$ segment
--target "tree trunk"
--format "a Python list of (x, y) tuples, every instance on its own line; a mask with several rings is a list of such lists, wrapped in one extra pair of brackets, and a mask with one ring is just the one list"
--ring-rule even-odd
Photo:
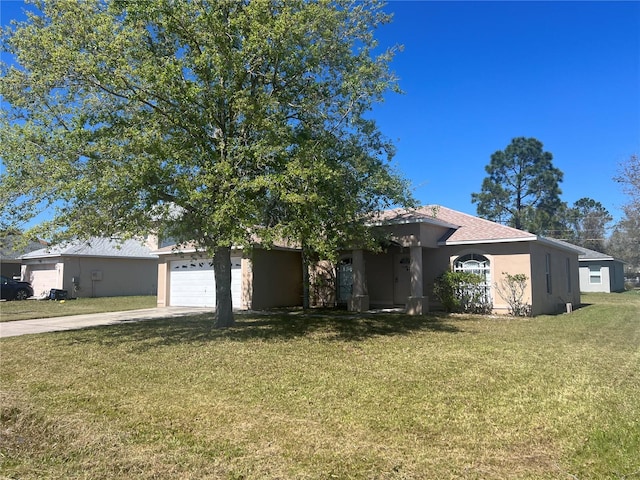
[(233, 314), (232, 298), (231, 293), (231, 247), (216, 247), (214, 251), (213, 261), (216, 289), (216, 306), (215, 313), (214, 328), (224, 328), (233, 326), (235, 322)]
[(303, 297), (303, 309), (308, 310), (310, 307), (310, 286), (309, 267), (308, 254), (303, 244), (302, 251), (302, 263)]

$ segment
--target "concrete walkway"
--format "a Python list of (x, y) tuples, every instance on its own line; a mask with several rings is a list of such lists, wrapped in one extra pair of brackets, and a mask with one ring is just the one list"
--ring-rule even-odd
[(213, 309), (209, 308), (189, 307), (162, 307), (137, 310), (68, 316), (7, 322), (0, 322), (0, 338), (29, 334), (43, 333), (47, 332), (78, 329), (95, 326), (123, 323), (165, 318), (170, 318), (209, 312), (213, 313)]

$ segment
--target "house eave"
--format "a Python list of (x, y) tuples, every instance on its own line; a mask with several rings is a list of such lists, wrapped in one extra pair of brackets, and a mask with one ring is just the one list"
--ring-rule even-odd
[(424, 223), (432, 225), (441, 226), (446, 228), (457, 229), (461, 226), (442, 221), (425, 217), (413, 217), (411, 218), (404, 218), (385, 220), (373, 222), (367, 222), (366, 226), (372, 227), (376, 227), (398, 225), (415, 224)]
[(530, 237), (512, 238), (490, 239), (467, 240), (451, 241), (442, 241), (438, 242), (438, 246), (448, 246), (467, 245), (486, 244), (509, 243), (526, 242), (535, 241), (539, 239), (534, 236)]
[(618, 261), (621, 263), (626, 263), (624, 262), (616, 259), (612, 257), (608, 257), (592, 258), (594, 257), (588, 258), (583, 258), (579, 257), (579, 261), (582, 262), (589, 262), (610, 261)]
[[(206, 251), (193, 246), (178, 247), (174, 245), (175, 246), (165, 247), (161, 250), (157, 250), (152, 252), (159, 257), (165, 256), (176, 255), (194, 254), (201, 255), (205, 255), (208, 253)], [(233, 246), (231, 249), (233, 251), (241, 251), (242, 247)]]
[(567, 252), (576, 253), (579, 255), (583, 253), (583, 251), (576, 247), (575, 248), (569, 244), (565, 243), (561, 243), (552, 239), (550, 239), (541, 236), (537, 236), (536, 240), (537, 240), (541, 243)]
[(149, 256), (122, 256), (112, 255), (70, 254), (52, 254), (48, 255), (42, 255), (35, 257), (23, 257), (19, 258), (23, 261), (40, 260), (48, 260), (55, 259), (62, 260), (66, 258), (92, 258), (109, 259), (132, 260), (157, 260), (158, 258), (157, 254), (153, 254)]

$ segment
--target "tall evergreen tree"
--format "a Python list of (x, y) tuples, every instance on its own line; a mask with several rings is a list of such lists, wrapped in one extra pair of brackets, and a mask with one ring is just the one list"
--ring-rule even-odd
[(489, 175), (483, 181), (480, 193), (472, 193), (472, 202), (477, 204), (477, 215), (487, 219), (536, 233), (545, 233), (558, 228), (556, 214), (561, 205), (559, 185), (563, 178), (563, 173), (552, 165), (552, 154), (543, 150), (543, 144), (535, 138), (517, 137), (502, 151), (496, 151), (491, 157), (490, 163), (484, 168)]

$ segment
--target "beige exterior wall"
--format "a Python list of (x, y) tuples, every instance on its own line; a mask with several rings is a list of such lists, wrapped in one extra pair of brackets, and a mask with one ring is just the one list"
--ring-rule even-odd
[(429, 248), (437, 248), (437, 242), (448, 230), (448, 228), (436, 225), (424, 223), (410, 223), (406, 224), (397, 224), (380, 228), (396, 242), (404, 247), (417, 246), (421, 246)]
[(365, 253), (364, 257), (365, 267), (365, 275), (369, 297), (370, 305), (375, 306), (390, 306), (394, 304), (394, 253), (402, 251), (399, 248), (397, 249), (391, 249), (387, 253), (379, 254)]
[[(491, 296), (495, 313), (507, 314), (509, 306), (497, 287), (505, 279), (505, 275), (525, 274), (528, 280), (523, 302), (532, 305), (533, 315), (558, 313), (566, 311), (566, 303), (571, 303), (576, 308), (580, 303), (577, 253), (572, 253), (540, 242), (518, 241), (505, 243), (491, 243), (471, 245), (454, 245), (422, 249), (423, 271), (423, 295), (428, 297), (430, 309), (437, 309), (441, 306), (433, 293), (434, 284), (437, 277), (452, 268), (454, 262), (460, 257), (472, 253), (484, 256), (489, 260), (491, 269)], [(364, 257), (367, 291), (371, 307), (379, 307), (397, 305), (397, 296), (393, 294), (398, 285), (394, 268), (399, 255), (410, 256), (410, 249), (406, 247), (390, 247), (386, 252), (377, 254), (366, 252)], [(316, 304), (332, 305), (329, 295), (335, 295), (335, 279), (325, 272), (336, 272), (328, 264), (323, 267), (324, 294), (316, 297)], [(551, 264), (551, 294), (546, 294), (546, 283), (545, 260), (547, 252), (550, 256)]]
[[(504, 277), (504, 272), (512, 275), (522, 273), (531, 278), (528, 242), (513, 242), (509, 243), (494, 243), (471, 245), (460, 245), (444, 246), (437, 250), (427, 250), (427, 260), (425, 264), (425, 289), (429, 297), (432, 307), (436, 308), (440, 306), (433, 292), (434, 285), (436, 278), (444, 272), (452, 269), (455, 261), (460, 257), (470, 254), (482, 255), (489, 260), (491, 272), (491, 284), (490, 291), (495, 313), (504, 314), (508, 313), (508, 306), (496, 287)], [(531, 303), (531, 287), (530, 282), (523, 301)]]
[[(577, 254), (570, 253), (548, 244), (531, 243), (532, 296), (533, 300), (533, 315), (561, 313), (566, 310), (566, 304), (571, 303), (573, 307), (578, 307), (580, 303), (580, 291)], [(547, 274), (547, 255), (549, 259), (550, 270)], [(547, 285), (547, 278), (551, 279), (549, 289)]]
[[(136, 295), (155, 295), (157, 291), (157, 260), (128, 259), (80, 257), (68, 257), (64, 259), (63, 289), (70, 293), (74, 291), (74, 296), (79, 298), (87, 297), (127, 296)], [(74, 289), (74, 285), (72, 281), (74, 277), (79, 280), (78, 287)]]
[[(300, 253), (295, 251), (267, 250), (256, 248), (251, 252), (251, 259), (242, 257), (241, 266), (242, 277), (241, 282), (242, 287), (240, 309), (263, 309), (287, 306), (297, 306), (302, 304), (302, 270)], [(191, 253), (179, 254), (161, 255), (157, 268), (158, 274), (158, 291), (157, 306), (162, 307), (171, 305), (169, 265), (171, 261), (187, 259), (194, 257)], [(206, 258), (201, 255), (195, 258)]]
[(22, 278), (33, 283), (35, 296), (46, 294), (52, 289), (59, 289), (66, 290), (71, 298), (143, 295), (155, 295), (157, 291), (157, 259), (126, 259), (95, 257), (65, 257), (59, 258), (26, 260), (23, 269)]
[(159, 260), (158, 265), (157, 280), (158, 278), (157, 305), (159, 307), (164, 307), (168, 306), (169, 296), (169, 290), (170, 284), (168, 262), (166, 257), (162, 256)]
[(251, 309), (265, 309), (269, 308), (302, 305), (302, 264), (300, 252), (292, 251), (253, 249), (251, 256), (251, 266), (252, 294)]

